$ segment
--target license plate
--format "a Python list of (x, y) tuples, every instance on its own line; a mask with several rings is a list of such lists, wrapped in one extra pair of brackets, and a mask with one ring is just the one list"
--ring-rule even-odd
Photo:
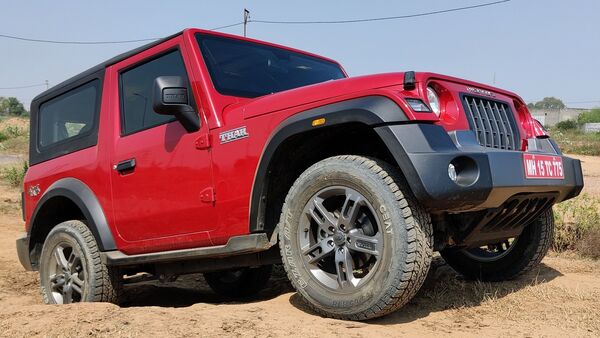
[(539, 155), (524, 153), (523, 158), (525, 173), (525, 177), (529, 179), (563, 179), (564, 175), (562, 159), (560, 156)]

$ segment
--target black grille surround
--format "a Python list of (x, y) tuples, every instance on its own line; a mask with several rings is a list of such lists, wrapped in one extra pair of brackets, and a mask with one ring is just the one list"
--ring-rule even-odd
[(520, 137), (513, 111), (507, 103), (500, 101), (462, 93), (461, 99), (471, 130), (475, 133), (478, 141), (481, 146), (506, 150), (520, 150)]

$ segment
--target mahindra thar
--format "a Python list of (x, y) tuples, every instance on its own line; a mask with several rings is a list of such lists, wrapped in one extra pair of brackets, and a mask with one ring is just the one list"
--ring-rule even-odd
[(556, 143), (530, 114), (522, 98), (508, 91), (448, 76), (411, 71), (349, 78), (339, 63), (317, 55), (261, 41), (196, 29), (189, 29), (108, 60), (38, 95), (31, 104), (30, 167), (24, 180), (23, 211), (26, 231), (17, 240), (17, 252), (24, 268), (39, 271), (42, 295), (46, 303), (117, 302), (123, 285), (153, 278), (167, 281), (184, 274), (202, 273), (214, 291), (229, 297), (248, 297), (266, 286), (273, 264), (283, 264), (292, 285), (314, 311), (328, 317), (361, 321), (397, 311), (415, 295), (426, 277), (434, 251), (438, 251), (448, 264), (467, 278), (494, 282), (514, 278), (538, 265), (551, 244), (554, 226), (552, 205), (577, 196), (584, 185), (579, 161), (562, 155)]

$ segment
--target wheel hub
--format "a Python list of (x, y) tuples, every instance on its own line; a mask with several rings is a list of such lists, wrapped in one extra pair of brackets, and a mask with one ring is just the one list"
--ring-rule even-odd
[(333, 236), (333, 241), (335, 245), (339, 247), (344, 245), (346, 242), (346, 234), (340, 231), (337, 231)]
[(50, 264), (48, 276), (52, 295), (56, 303), (67, 303), (78, 302), (82, 300), (85, 282), (85, 278), (83, 273), (83, 267), (81, 258), (70, 244), (65, 243), (61, 243), (53, 250), (53, 260)]
[(303, 211), (304, 215), (298, 228), (299, 244), (302, 249), (302, 255), (304, 262), (315, 279), (325, 286), (343, 293), (351, 293), (354, 289), (363, 285), (371, 278), (377, 269), (383, 249), (383, 233), (374, 208), (364, 195), (351, 188), (342, 186), (331, 186), (320, 190), (308, 200)]

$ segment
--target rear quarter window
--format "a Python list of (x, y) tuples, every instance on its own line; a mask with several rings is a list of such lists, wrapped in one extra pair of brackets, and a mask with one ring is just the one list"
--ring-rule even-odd
[(39, 109), (38, 145), (40, 149), (44, 149), (59, 144), (68, 142), (88, 135), (94, 131), (96, 127), (95, 124), (98, 107), (99, 93), (99, 80), (95, 80), (69, 91), (42, 104)]
[(86, 78), (83, 78), (56, 90), (43, 95), (32, 102), (31, 113), (31, 133), (29, 157), (30, 165), (36, 164), (96, 145), (98, 141), (98, 127), (100, 110), (102, 83), (104, 68)]

